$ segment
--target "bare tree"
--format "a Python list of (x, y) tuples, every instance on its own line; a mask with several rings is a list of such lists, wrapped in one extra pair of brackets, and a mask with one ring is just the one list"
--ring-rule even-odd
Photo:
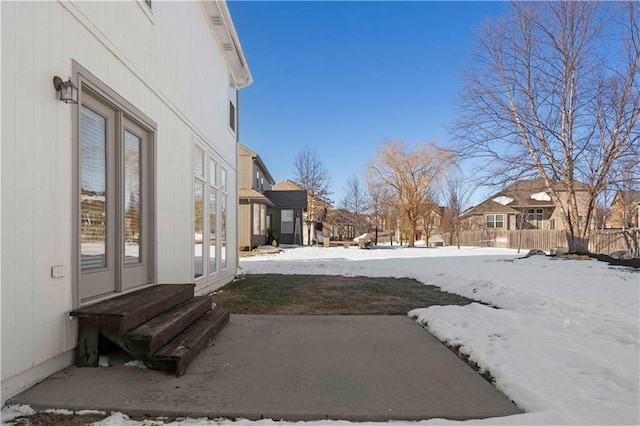
[(345, 196), (343, 200), (345, 209), (346, 209), (356, 214), (362, 214), (368, 211), (369, 205), (368, 195), (366, 189), (357, 174), (353, 174), (347, 181), (344, 187)]
[(429, 190), (442, 179), (446, 170), (453, 164), (454, 154), (450, 151), (442, 149), (431, 143), (415, 144), (409, 147), (399, 140), (385, 142), (381, 148), (377, 150), (374, 156), (368, 163), (369, 180), (375, 184), (390, 187), (397, 201), (397, 206), (406, 222), (409, 246), (414, 246), (416, 229), (425, 205), (429, 202)]
[(441, 226), (440, 208), (437, 202), (437, 189), (433, 185), (429, 187), (426, 197), (426, 203), (421, 206), (419, 223), (424, 231), (424, 240), (427, 246), (429, 246), (431, 234)]
[[(382, 185), (375, 181), (373, 181), (368, 175), (367, 182), (367, 188), (368, 198), (370, 201), (370, 210), (373, 217), (373, 224), (375, 228), (375, 244), (378, 245), (378, 232), (388, 230), (388, 222), (387, 218), (392, 204), (392, 195), (389, 187)], [(390, 236), (390, 243), (393, 244), (392, 238)]]
[(455, 235), (455, 239), (458, 249), (460, 249), (460, 245), (461, 217), (463, 213), (469, 206), (470, 199), (473, 193), (473, 189), (464, 186), (461, 178), (456, 175), (450, 175), (446, 180), (443, 186), (443, 196), (445, 204), (445, 208), (443, 217), (441, 223), (442, 230), (449, 233), (449, 245), (452, 245)]
[(330, 202), (328, 196), (332, 194), (329, 190), (330, 182), (330, 177), (327, 170), (315, 151), (310, 146), (306, 145), (298, 154), (294, 160), (294, 177), (297, 183), (313, 197), (328, 203)]
[[(468, 70), (465, 87), (461, 95), (461, 117), (454, 127), (454, 131), (465, 155), (488, 159), (484, 177), (492, 178), (494, 184), (504, 184), (517, 178), (538, 176), (543, 178), (549, 194), (560, 213), (571, 252), (587, 252), (588, 237), (598, 194), (614, 183), (629, 170), (637, 170), (640, 163), (640, 138), (638, 124), (640, 113), (640, 97), (638, 85), (640, 50), (639, 3), (563, 2), (514, 2), (512, 12), (499, 21), (489, 21), (478, 35), (477, 67)], [(585, 212), (579, 212), (576, 191), (576, 180), (584, 182), (589, 188)]]
[(357, 174), (353, 174), (346, 182), (344, 188), (344, 193), (343, 204), (345, 209), (353, 213), (357, 223), (357, 232), (360, 233), (367, 228), (366, 224), (367, 218), (363, 215), (369, 210), (369, 203), (367, 191)]

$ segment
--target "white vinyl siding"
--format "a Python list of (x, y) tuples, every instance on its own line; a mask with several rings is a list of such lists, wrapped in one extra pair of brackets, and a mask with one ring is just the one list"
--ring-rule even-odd
[[(229, 68), (222, 46), (218, 45), (202, 2), (153, 2), (152, 21), (138, 2), (106, 2), (3, 2), (1, 18), (2, 82), (2, 189), (2, 318), (1, 373), (3, 401), (72, 362), (73, 351), (77, 343), (77, 321), (69, 320), (68, 312), (77, 307), (77, 278), (80, 268), (74, 270), (73, 239), (73, 183), (78, 158), (74, 158), (72, 146), (80, 118), (79, 106), (60, 102), (52, 85), (52, 76), (71, 77), (82, 93), (82, 70), (87, 69), (157, 125), (157, 133), (153, 134), (155, 181), (153, 208), (157, 215), (155, 242), (155, 282), (193, 282), (194, 220), (194, 180), (192, 135), (196, 135), (228, 172), (228, 200), (236, 200), (236, 138), (229, 130)], [(209, 281), (202, 280), (195, 289), (200, 295), (229, 282), (236, 273), (236, 256), (227, 256), (225, 271), (220, 271)], [(236, 249), (236, 205), (228, 201), (227, 249), (233, 254)], [(52, 265), (61, 267), (65, 275), (56, 279), (51, 276)], [(184, 69), (200, 70), (184, 79)]]

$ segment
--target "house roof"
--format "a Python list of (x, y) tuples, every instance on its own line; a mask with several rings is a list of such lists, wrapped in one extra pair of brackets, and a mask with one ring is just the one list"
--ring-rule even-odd
[(622, 203), (630, 205), (633, 204), (640, 204), (640, 191), (626, 190), (628, 191), (617, 191), (612, 202), (612, 206), (617, 200), (621, 200)]
[(240, 156), (251, 156), (252, 160), (258, 163), (269, 183), (273, 185), (275, 182), (264, 162), (262, 160), (260, 156), (256, 152), (241, 144), (239, 144), (240, 150)]
[(200, 1), (209, 19), (213, 31), (221, 46), (225, 58), (228, 64), (236, 84), (240, 88), (245, 87), (251, 84), (253, 80), (241, 45), (229, 11), (225, 1)]
[[(519, 213), (521, 208), (533, 208), (554, 207), (555, 205), (548, 193), (549, 192), (543, 179), (538, 178), (531, 180), (520, 180), (508, 186), (499, 192), (493, 195), (478, 205), (470, 209), (463, 213), (463, 217), (477, 214), (492, 213)], [(564, 182), (560, 181), (550, 182), (555, 191), (562, 192), (566, 191), (566, 186)], [(574, 189), (579, 192), (588, 190), (587, 185), (581, 182), (574, 181)]]
[(307, 202), (307, 192), (304, 190), (271, 190), (269, 191), (265, 191), (265, 195), (272, 201), (275, 207), (282, 208), (302, 209), (306, 212)]
[(263, 194), (255, 190), (251, 189), (239, 189), (239, 199), (244, 200), (255, 201), (259, 201), (271, 207), (274, 207), (274, 203), (267, 197)]
[(271, 187), (275, 190), (303, 190), (303, 189), (300, 185), (293, 181), (287, 179), (280, 182), (279, 182)]

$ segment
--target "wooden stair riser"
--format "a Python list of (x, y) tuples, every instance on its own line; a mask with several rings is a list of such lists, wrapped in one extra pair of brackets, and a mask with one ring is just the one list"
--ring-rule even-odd
[(212, 304), (210, 296), (200, 296), (187, 301), (161, 314), (142, 325), (132, 330), (123, 337), (128, 351), (135, 356), (151, 356), (198, 319), (211, 310)]
[(177, 305), (194, 297), (193, 289), (186, 289), (185, 289), (175, 293), (173, 297), (164, 299), (155, 303), (149, 307), (149, 309), (135, 313), (124, 318), (120, 326), (119, 333), (122, 335), (148, 321), (167, 310), (172, 308)]
[(201, 318), (157, 352), (147, 362), (149, 367), (175, 373), (178, 376), (182, 375), (197, 355), (203, 351), (207, 346), (224, 327), (229, 322), (230, 316), (230, 312), (228, 309), (217, 307)]

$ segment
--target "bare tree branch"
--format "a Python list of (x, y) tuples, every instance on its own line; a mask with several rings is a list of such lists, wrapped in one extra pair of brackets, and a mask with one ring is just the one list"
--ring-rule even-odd
[(329, 195), (333, 194), (329, 191), (330, 181), (330, 177), (324, 165), (315, 151), (311, 147), (307, 145), (298, 154), (294, 160), (294, 177), (296, 181), (301, 187), (309, 192), (313, 196), (330, 204)]

